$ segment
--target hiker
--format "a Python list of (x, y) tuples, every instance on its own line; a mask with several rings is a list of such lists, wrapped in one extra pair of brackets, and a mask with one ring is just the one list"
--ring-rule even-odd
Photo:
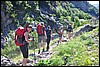
[(47, 51), (51, 48), (49, 46), (51, 38), (51, 32), (52, 34), (51, 29), (51, 27), (48, 25), (46, 29), (47, 41), (47, 50), (45, 51)]
[[(17, 46), (18, 45), (20, 47), (20, 50), (21, 50), (23, 57), (22, 66), (26, 66), (26, 63), (27, 63), (27, 58), (28, 58), (28, 46), (30, 41), (31, 42), (33, 39), (32, 38), (29, 38), (29, 34), (32, 29), (32, 25), (27, 24), (24, 27), (20, 27), (16, 30), (17, 32), (15, 33), (15, 41), (18, 40), (17, 43), (15, 42)], [(21, 40), (21, 38), (19, 39), (19, 38), (21, 35), (19, 36), (17, 34), (19, 34), (23, 32), (23, 35), (22, 35), (22, 40)], [(20, 32), (18, 32), (18, 29), (21, 29), (21, 31)], [(22, 44), (18, 44), (18, 42), (21, 43), (21, 42), (24, 42)], [(22, 41), (22, 40), (24, 40)], [(24, 32), (23, 31), (24, 31)], [(18, 40), (19, 39), (19, 40)]]
[(73, 31), (72, 25), (70, 24), (69, 24), (67, 29), (68, 35), (68, 39), (70, 39), (72, 35)]
[(62, 42), (62, 38), (63, 34), (64, 31), (63, 26), (59, 26), (61, 27), (58, 27), (58, 31), (59, 39), (58, 44)]
[(40, 54), (40, 51), (41, 43), (43, 48), (42, 52), (46, 51), (45, 50), (46, 40), (47, 39), (46, 34), (45, 27), (43, 22), (40, 22), (37, 26), (38, 39), (38, 47), (39, 49), (38, 54)]

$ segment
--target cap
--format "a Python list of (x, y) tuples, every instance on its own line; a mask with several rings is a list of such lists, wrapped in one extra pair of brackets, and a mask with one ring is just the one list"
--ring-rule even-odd
[(32, 25), (28, 25), (28, 28), (32, 28)]
[(44, 25), (44, 22), (40, 22), (40, 24)]

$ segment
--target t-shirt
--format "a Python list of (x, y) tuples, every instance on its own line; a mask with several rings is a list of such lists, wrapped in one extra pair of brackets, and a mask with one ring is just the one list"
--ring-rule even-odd
[[(29, 39), (29, 33), (30, 32), (25, 32), (24, 35), (24, 39), (26, 35), (27, 36), (28, 36), (27, 38)], [(26, 41), (26, 40), (25, 39), (25, 41)]]
[(70, 26), (69, 24), (67, 31), (73, 31), (71, 24)]
[(51, 36), (51, 30), (47, 29), (46, 30), (46, 34), (47, 36)]

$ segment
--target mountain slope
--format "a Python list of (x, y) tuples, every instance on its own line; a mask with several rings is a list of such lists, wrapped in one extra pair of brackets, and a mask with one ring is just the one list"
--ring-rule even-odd
[[(98, 11), (99, 12), (97, 9), (85, 1), (77, 1), (79, 2), (73, 1), (1, 1), (1, 26), (2, 24), (1, 28), (1, 32), (5, 35), (10, 32), (8, 31), (11, 30), (15, 30), (19, 25), (23, 25), (27, 22), (32, 23), (32, 21), (35, 21), (37, 23), (41, 21), (45, 22), (45, 24), (49, 24), (51, 27), (56, 29), (58, 25), (58, 23), (65, 25), (66, 25), (64, 19), (67, 19), (69, 21), (75, 22), (74, 21), (76, 15), (79, 19), (90, 19), (93, 17), (90, 15), (97, 16), (99, 15)], [(67, 18), (71, 17), (70, 18), (70, 19)]]
[(78, 2), (74, 1), (68, 1), (75, 5), (75, 7), (81, 10), (94, 16), (97, 17), (99, 16), (99, 10), (97, 8), (90, 4), (86, 1), (76, 1)]

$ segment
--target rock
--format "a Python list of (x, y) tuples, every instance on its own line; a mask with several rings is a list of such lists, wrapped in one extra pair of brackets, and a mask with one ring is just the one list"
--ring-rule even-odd
[(6, 57), (2, 56), (1, 59), (1, 61), (8, 60)]
[(16, 65), (12, 60), (11, 62), (10, 60), (11, 66), (16, 66)]
[(78, 36), (79, 35), (83, 33), (81, 32), (87, 32), (91, 31), (97, 27), (92, 26), (87, 24), (88, 25), (86, 25), (77, 32), (76, 32), (74, 36)]
[(21, 64), (23, 62), (20, 60), (18, 60), (17, 64)]
[(35, 66), (31, 63), (27, 63), (27, 66)]
[(29, 54), (29, 56), (34, 56), (33, 52), (32, 54)]
[(2, 62), (6, 64), (10, 61), (5, 60)]
[(32, 59), (28, 59), (27, 63), (33, 63), (33, 60)]
[(7, 66), (12, 66), (11, 63), (7, 63), (6, 67)]
[(64, 38), (63, 37), (62, 42), (67, 42), (67, 40), (68, 39)]
[(42, 55), (36, 55), (36, 57), (42, 58)]
[(88, 51), (87, 50), (88, 54), (90, 54), (94, 51)]
[(91, 61), (94, 61), (96, 59), (92, 57), (91, 56)]
[(1, 66), (16, 66), (16, 64), (12, 61), (9, 59), (3, 56), (1, 56)]
[(96, 46), (98, 46), (98, 44), (93, 44)]

